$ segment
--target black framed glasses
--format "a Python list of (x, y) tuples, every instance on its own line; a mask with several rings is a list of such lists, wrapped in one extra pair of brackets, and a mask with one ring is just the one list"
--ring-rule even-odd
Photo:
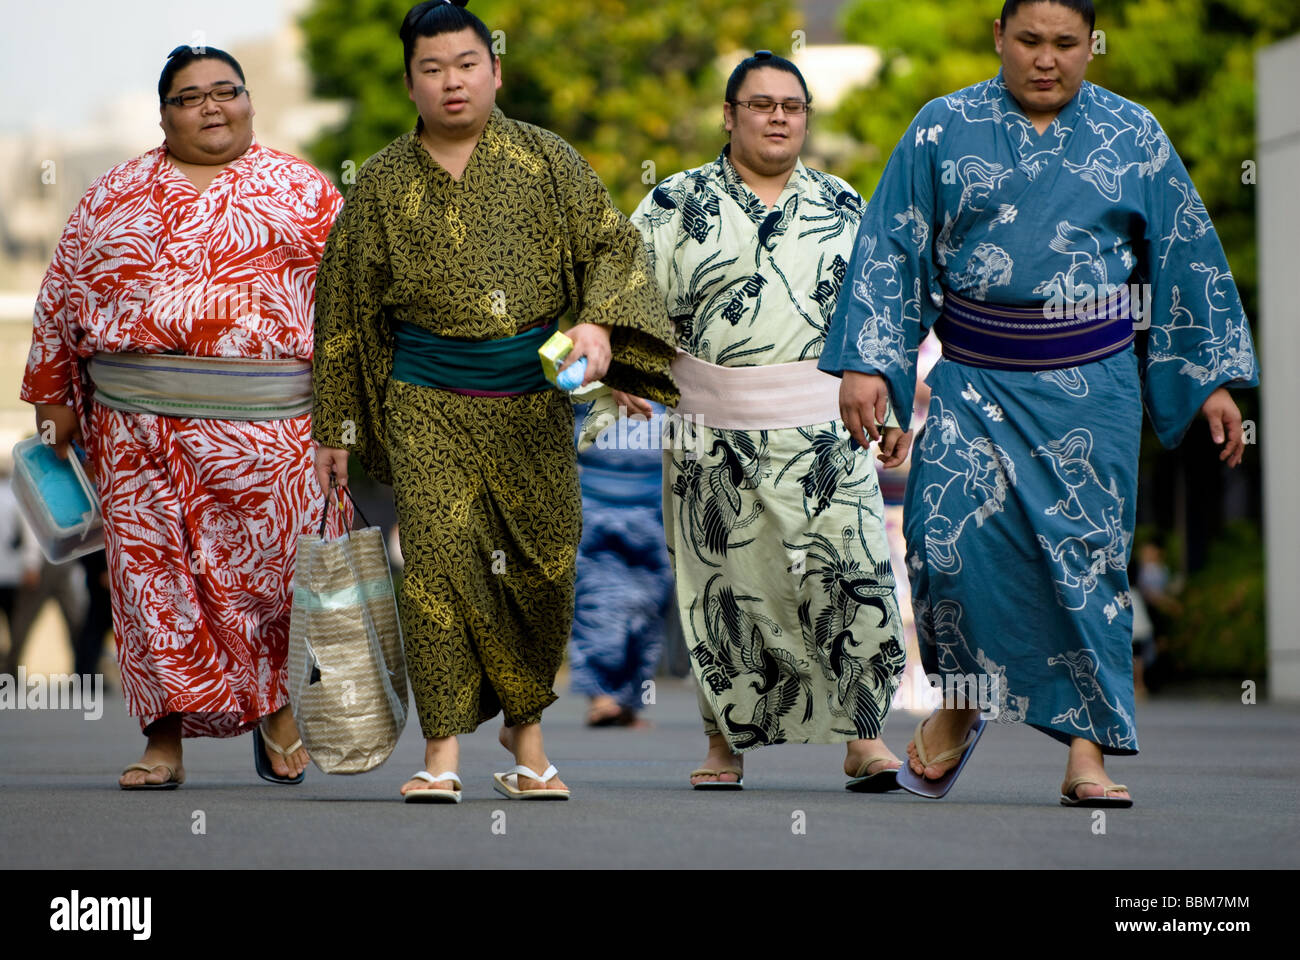
[(754, 112), (762, 114), (773, 114), (777, 107), (781, 107), (787, 115), (801, 115), (812, 112), (812, 105), (802, 100), (793, 99), (781, 101), (763, 98), (744, 101), (733, 101), (733, 103), (745, 107)]
[(242, 85), (221, 84), (206, 92), (191, 91), (172, 97), (162, 97), (162, 103), (189, 108), (196, 107), (202, 104), (210, 97), (215, 101), (220, 102), (230, 101), (246, 92), (246, 86)]

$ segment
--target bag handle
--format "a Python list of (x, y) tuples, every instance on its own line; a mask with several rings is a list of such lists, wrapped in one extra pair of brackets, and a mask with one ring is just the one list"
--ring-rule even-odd
[[(330, 481), (330, 491), (336, 490), (347, 496), (357, 516), (359, 516), (366, 527), (371, 526), (349, 489), (346, 485), (337, 485), (332, 475)], [(323, 514), (318, 534), (323, 539), (328, 520), (330, 507), (330, 498), (327, 492), (325, 509)], [(342, 499), (336, 495), (336, 499), (339, 509), (342, 510)], [(351, 524), (344, 529), (350, 539)]]

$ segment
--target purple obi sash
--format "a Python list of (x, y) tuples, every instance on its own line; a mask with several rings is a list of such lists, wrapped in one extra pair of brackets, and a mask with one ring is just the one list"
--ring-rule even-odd
[(1034, 307), (1015, 307), (969, 300), (946, 291), (942, 314), (935, 326), (944, 358), (968, 365), (989, 369), (1033, 371), (1072, 367), (1101, 360), (1125, 350), (1135, 337), (1128, 284), (1124, 284), (1102, 299), (1072, 303), (1049, 301)]

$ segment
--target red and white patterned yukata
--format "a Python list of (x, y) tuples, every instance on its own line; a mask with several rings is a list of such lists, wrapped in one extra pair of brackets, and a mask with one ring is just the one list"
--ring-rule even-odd
[(181, 711), (184, 736), (234, 736), (287, 703), (285, 666), (297, 535), (319, 525), (324, 499), (314, 475), (310, 416), (262, 421), (184, 418), (120, 412), (95, 402), (84, 362), (98, 352), (310, 360), (313, 352), (313, 309), (317, 266), (343, 198), (310, 164), (256, 143), (221, 171), (202, 195), (168, 160), (165, 145), (118, 166), (94, 182), (69, 219), (36, 301), (34, 336), (20, 397), (31, 403), (74, 405), (101, 494), (119, 665), (128, 709), (145, 726), (165, 715)]

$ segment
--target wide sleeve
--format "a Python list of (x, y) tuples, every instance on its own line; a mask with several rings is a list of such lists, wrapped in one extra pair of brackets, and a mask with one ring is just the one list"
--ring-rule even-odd
[(94, 187), (78, 204), (66, 224), (44, 277), (35, 304), (32, 341), (20, 393), (20, 399), (33, 404), (70, 404), (74, 402), (77, 383), (82, 375), (74, 347), (78, 333), (69, 299), (69, 290), (76, 276), (83, 249), (90, 210), (90, 201)]
[(1168, 449), (1178, 445), (1208, 396), (1221, 386), (1258, 387), (1258, 367), (1247, 318), (1217, 233), (1182, 161), (1171, 146), (1167, 163), (1145, 183), (1146, 230), (1139, 248), (1138, 275), (1148, 283), (1140, 324), (1149, 323), (1142, 390), (1144, 403), (1160, 442)]
[(319, 258), (322, 254), (333, 225), (336, 221), (344, 204), (344, 198), (327, 178), (317, 172), (315, 179), (313, 214), (303, 225), (305, 238), (311, 245), (313, 251)]
[(905, 429), (910, 424), (916, 380), (918, 347), (938, 317), (943, 295), (933, 251), (933, 227), (936, 205), (935, 146), (914, 135), (914, 131), (933, 127), (926, 108), (919, 114), (896, 147), (861, 220), (843, 289), (840, 293), (818, 365), (821, 370), (841, 377), (845, 370), (880, 375), (888, 381), (892, 411)]
[(670, 318), (682, 312), (678, 303), (680, 291), (678, 272), (675, 268), (675, 256), (681, 233), (679, 212), (667, 192), (668, 180), (650, 190), (629, 219), (641, 234), (652, 273)]
[(380, 199), (368, 190), (370, 180), (364, 167), (329, 233), (317, 277), (315, 312), (315, 345), (313, 361), (313, 438), (323, 446), (345, 449), (359, 456), (367, 473), (378, 482), (392, 483), (384, 440), (383, 410), (385, 389), (392, 367), (392, 337), (382, 303), (390, 278)]
[(589, 322), (611, 326), (612, 363), (602, 382), (614, 388), (674, 407), (680, 400), (670, 369), (677, 344), (660, 290), (656, 283), (641, 234), (615, 206), (602, 182), (587, 162), (562, 140), (551, 145), (551, 159), (568, 247), (570, 277), (566, 278), (577, 323)]

